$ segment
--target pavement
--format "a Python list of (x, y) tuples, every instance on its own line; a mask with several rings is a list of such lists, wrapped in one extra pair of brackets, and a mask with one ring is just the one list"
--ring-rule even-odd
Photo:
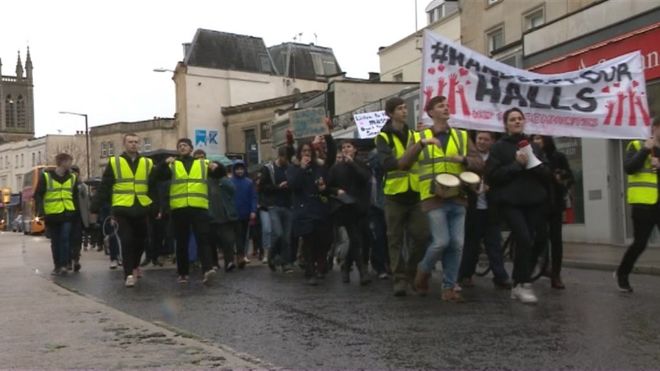
[[(564, 247), (563, 266), (575, 268), (611, 271), (616, 270), (628, 246), (620, 246), (593, 244), (564, 243)], [(654, 246), (649, 246), (640, 257), (633, 272), (637, 273), (655, 275), (660, 275), (660, 247)]]
[[(545, 278), (533, 284), (541, 302), (533, 307), (510, 300), (508, 291), (493, 289), (489, 277), (475, 278), (476, 287), (464, 290), (466, 304), (451, 304), (440, 301), (440, 274), (433, 275), (430, 295), (424, 298), (413, 295), (403, 298), (392, 297), (391, 282), (375, 280), (369, 287), (358, 286), (355, 273), (350, 284), (343, 284), (335, 270), (317, 287), (305, 286), (301, 271), (291, 274), (273, 273), (264, 265), (254, 262), (243, 271), (219, 274), (211, 288), (200, 284), (201, 272), (192, 272), (190, 285), (178, 285), (173, 265), (145, 268), (145, 276), (134, 289), (123, 288), (122, 272), (109, 270), (107, 257), (101, 252), (83, 252), (83, 271), (63, 277), (48, 276), (52, 266), (47, 239), (5, 233), (0, 236), (0, 268), (8, 279), (0, 283), (0, 367), (41, 368), (270, 368), (274, 367), (316, 369), (397, 368), (580, 368), (657, 368), (660, 363), (660, 324), (656, 317), (660, 306), (659, 277), (640, 273), (630, 277), (636, 293), (623, 295), (616, 290), (608, 264), (616, 265), (625, 249), (613, 247), (608, 254), (569, 244), (566, 254), (571, 257), (610, 256), (588, 267), (604, 267), (607, 271), (566, 268), (563, 275), (567, 290), (552, 290)], [(656, 253), (651, 247), (639, 261), (641, 267), (650, 266)]]
[(248, 355), (239, 353), (227, 347), (209, 342), (166, 325), (146, 321), (115, 309), (94, 299), (67, 289), (50, 281), (49, 272), (25, 265), (25, 243), (30, 243), (35, 238), (3, 232), (0, 252), (0, 270), (3, 276), (0, 285), (0, 368), (101, 368), (105, 369), (124, 368), (269, 368), (268, 364)]

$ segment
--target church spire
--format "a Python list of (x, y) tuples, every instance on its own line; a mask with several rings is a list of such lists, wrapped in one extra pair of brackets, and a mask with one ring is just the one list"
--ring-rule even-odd
[(16, 68), (16, 75), (17, 79), (22, 79), (23, 75), (23, 67), (20, 54), (20, 51), (18, 51), (18, 56)]
[(32, 73), (33, 67), (30, 52), (29, 45), (27, 48), (26, 62), (25, 64), (26, 72), (26, 76), (28, 80), (32, 80)]

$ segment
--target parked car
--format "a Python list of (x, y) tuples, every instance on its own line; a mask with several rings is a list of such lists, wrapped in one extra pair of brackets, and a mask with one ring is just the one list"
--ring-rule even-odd
[(23, 232), (24, 228), (23, 223), (23, 218), (22, 214), (19, 214), (13, 221), (11, 225), (11, 230), (14, 232)]

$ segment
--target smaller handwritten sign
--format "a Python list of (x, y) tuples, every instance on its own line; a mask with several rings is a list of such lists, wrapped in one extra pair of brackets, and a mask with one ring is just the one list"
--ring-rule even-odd
[(328, 133), (328, 129), (325, 123), (325, 110), (322, 108), (308, 108), (310, 109), (305, 109), (294, 111), (290, 113), (290, 119), (294, 132), (295, 138), (306, 138), (320, 135), (324, 135)]
[(361, 113), (354, 115), (354, 119), (358, 130), (358, 134), (360, 139), (368, 139), (377, 136), (383, 126), (384, 126), (388, 119), (388, 117), (384, 111), (377, 111), (373, 112)]
[(279, 122), (271, 124), (271, 131), (272, 143), (274, 147), (276, 147), (286, 143), (286, 131), (290, 128), (290, 124), (289, 120)]

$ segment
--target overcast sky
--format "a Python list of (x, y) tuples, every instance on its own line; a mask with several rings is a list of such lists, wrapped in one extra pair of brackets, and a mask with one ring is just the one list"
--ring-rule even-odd
[[(122, 121), (133, 121), (155, 117), (173, 117), (175, 96), (171, 73), (156, 73), (151, 70), (160, 67), (172, 69), (182, 58), (182, 43), (192, 41), (197, 27), (262, 37), (268, 46), (290, 41), (302, 31), (302, 42), (314, 42), (317, 33), (317, 44), (333, 48), (341, 68), (352, 77), (366, 78), (368, 72), (379, 72), (378, 47), (389, 45), (415, 31), (415, 0), (253, 0), (218, 0), (154, 1), (150, 0), (78, 1), (69, 0), (49, 1), (24, 0), (20, 2), (3, 2), (0, 26), (0, 55), (3, 75), (14, 75), (18, 49), (24, 63), (26, 47), (30, 46), (34, 68), (36, 135), (71, 133), (85, 128), (82, 117), (62, 115), (58, 111), (74, 111), (88, 114), (90, 126)], [(431, 0), (418, 0), (418, 27), (425, 26), (424, 8)]]

